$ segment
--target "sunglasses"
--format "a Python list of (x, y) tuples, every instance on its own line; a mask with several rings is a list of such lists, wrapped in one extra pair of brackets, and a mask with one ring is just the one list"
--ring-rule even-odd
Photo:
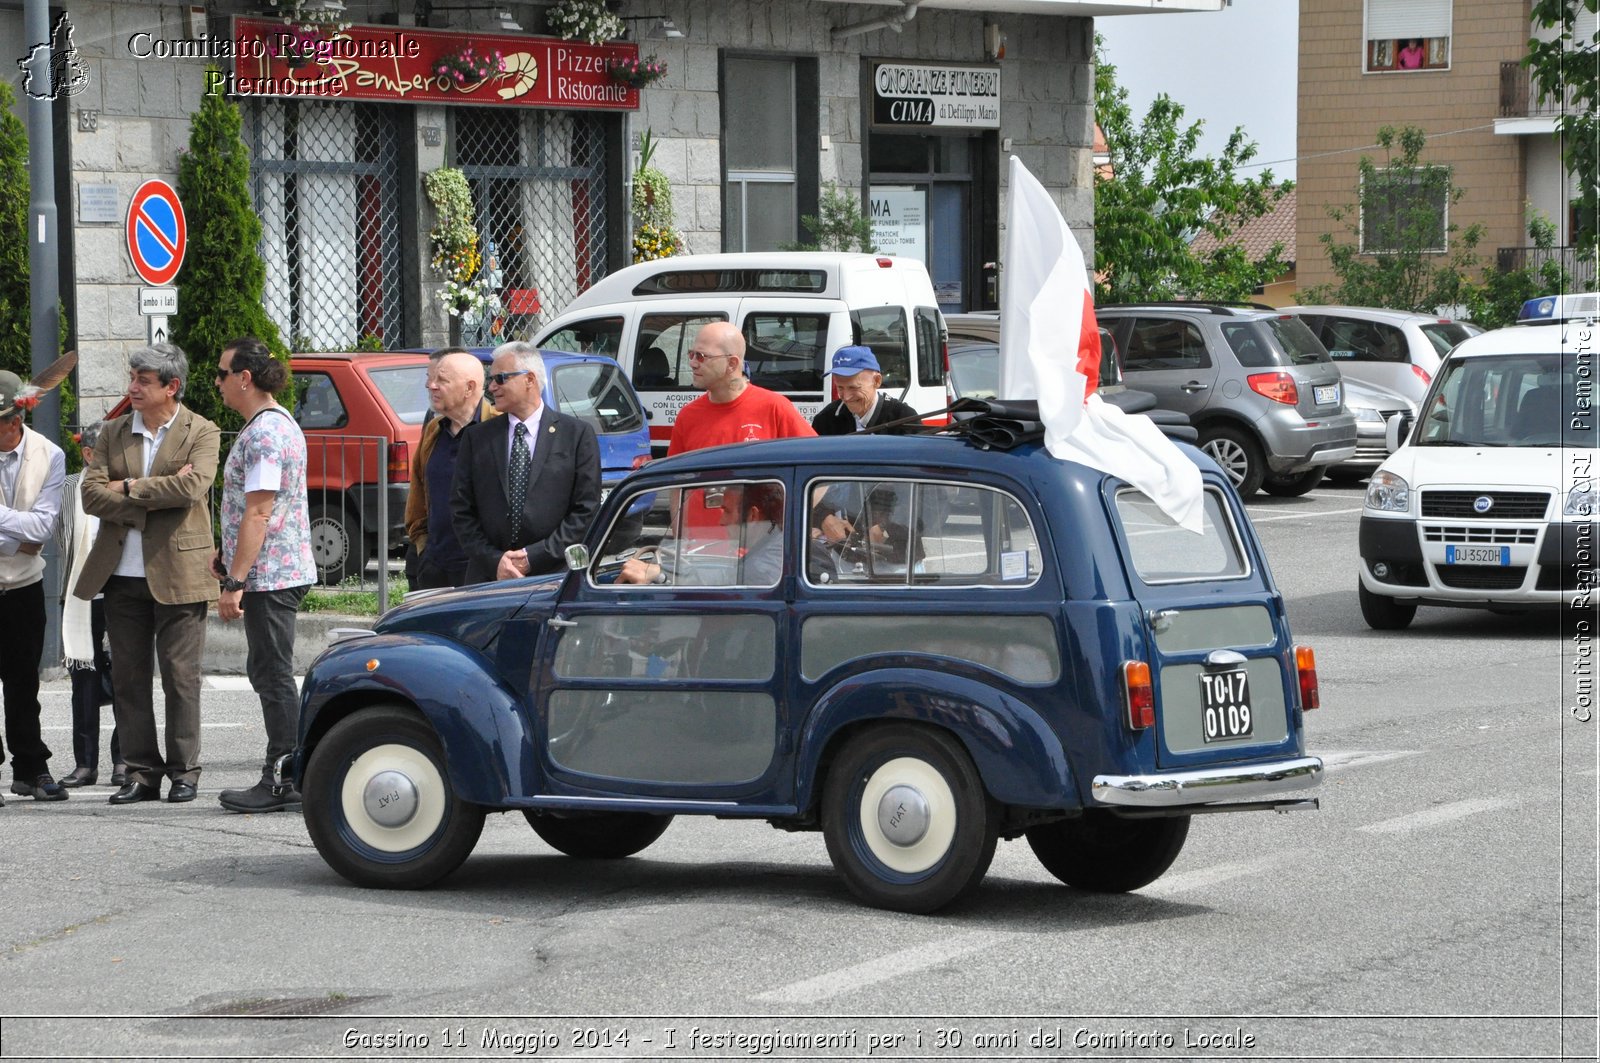
[(528, 374), (531, 371), (525, 370), (495, 373), (489, 375), (488, 379), (491, 384), (498, 386), (504, 386), (510, 379)]
[(230, 374), (243, 371), (237, 371), (227, 368), (219, 367), (216, 372), (215, 379), (219, 384), (226, 379)]
[(700, 364), (710, 359), (717, 358), (725, 358), (730, 356), (726, 352), (706, 353), (695, 350), (691, 350), (687, 355), (688, 361), (692, 364)]

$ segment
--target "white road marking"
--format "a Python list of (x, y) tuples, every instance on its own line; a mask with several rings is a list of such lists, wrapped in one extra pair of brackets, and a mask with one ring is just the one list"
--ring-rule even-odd
[(1325, 770), (1330, 771), (1357, 766), (1365, 766), (1418, 755), (1423, 751), (1417, 750), (1389, 751), (1354, 751), (1314, 752), (1313, 755), (1319, 756), (1323, 762)]
[(1139, 891), (1141, 894), (1160, 895), (1183, 893), (1206, 888), (1235, 878), (1268, 872), (1276, 863), (1288, 858), (1276, 856), (1247, 862), (1221, 864), (1182, 873), (1167, 875)]
[(1511, 805), (1514, 801), (1509, 798), (1479, 798), (1458, 801), (1372, 824), (1359, 828), (1362, 832), (1387, 834), (1408, 832), (1433, 826)]
[(1364, 507), (1355, 507), (1355, 508), (1326, 511), (1320, 511), (1305, 513), (1293, 513), (1268, 516), (1256, 516), (1252, 514), (1250, 519), (1252, 524), (1291, 519), (1307, 519), (1313, 517), (1318, 517), (1362, 512)]
[(788, 1004), (809, 1004), (941, 964), (963, 955), (992, 947), (1010, 939), (1013, 935), (995, 932), (969, 932), (883, 956), (870, 961), (790, 984), (756, 995), (753, 999)]

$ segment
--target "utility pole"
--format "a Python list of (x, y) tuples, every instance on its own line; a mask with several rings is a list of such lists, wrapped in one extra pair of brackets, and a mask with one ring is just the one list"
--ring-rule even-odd
[[(27, 122), (29, 142), (30, 203), (27, 234), (29, 250), (31, 359), (34, 376), (40, 374), (60, 356), (58, 216), (55, 193), (54, 143), (52, 123), (52, 75), (52, 29), (49, 23), (47, 0), (24, 0), (24, 39), (30, 47), (43, 42), (48, 46), (34, 49), (31, 62), (31, 92), (27, 94)], [(60, 611), (47, 603), (60, 600), (61, 562), (54, 534), (45, 543), (46, 629), (41, 667), (54, 667), (60, 660)], [(32, 428), (53, 441), (60, 441), (60, 407), (58, 390), (46, 391), (32, 415)]]

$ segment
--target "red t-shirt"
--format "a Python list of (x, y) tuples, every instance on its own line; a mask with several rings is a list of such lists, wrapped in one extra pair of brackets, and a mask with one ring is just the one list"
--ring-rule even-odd
[(703, 394), (685, 406), (680, 412), (674, 424), (668, 454), (672, 455), (723, 444), (790, 437), (811, 437), (817, 434), (785, 396), (752, 384), (748, 384), (737, 398), (727, 403), (712, 403), (708, 395)]

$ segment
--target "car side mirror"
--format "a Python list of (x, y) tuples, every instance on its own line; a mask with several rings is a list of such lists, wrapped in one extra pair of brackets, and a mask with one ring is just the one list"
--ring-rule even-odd
[(1412, 416), (1408, 411), (1390, 417), (1385, 424), (1385, 444), (1387, 452), (1392, 454), (1400, 448), (1403, 441), (1409, 433), (1412, 421)]
[(575, 543), (566, 547), (564, 554), (568, 571), (579, 571), (586, 570), (589, 566), (591, 558), (590, 552), (585, 544)]

